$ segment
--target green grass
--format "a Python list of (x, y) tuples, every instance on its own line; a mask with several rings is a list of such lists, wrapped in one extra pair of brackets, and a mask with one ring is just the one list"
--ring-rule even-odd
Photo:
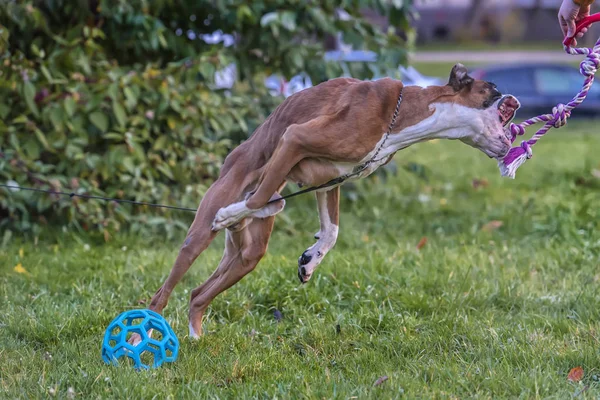
[[(297, 284), (296, 259), (312, 241), (318, 225), (314, 201), (307, 196), (290, 200), (275, 230), (268, 255), (251, 275), (215, 299), (205, 319), (206, 335), (194, 343), (187, 338), (187, 302), (190, 291), (208, 277), (220, 259), (223, 235), (203, 254), (176, 289), (164, 314), (182, 342), (178, 362), (147, 373), (103, 365), (99, 354), (103, 332), (110, 320), (125, 309), (140, 308), (167, 276), (183, 234), (174, 242), (159, 236), (114, 236), (109, 243), (87, 236), (54, 233), (41, 236), (38, 242), (13, 237), (0, 251), (0, 398), (69, 398), (69, 387), (74, 398), (282, 398), (555, 398), (597, 398), (600, 394), (600, 307), (600, 181), (591, 171), (600, 168), (600, 137), (597, 123), (573, 123), (543, 139), (534, 149), (535, 157), (519, 169), (516, 181), (499, 177), (494, 161), (458, 142), (438, 141), (418, 145), (396, 154), (397, 174), (379, 175), (343, 189), (340, 239), (306, 286)], [(580, 384), (567, 381), (569, 369), (581, 365), (586, 373)], [(427, 167), (410, 172), (401, 167), (417, 162)], [(487, 232), (484, 227), (491, 221), (502, 221), (502, 226)], [(473, 179), (488, 179), (488, 186), (473, 188)], [(415, 246), (423, 236), (429, 239), (420, 252)], [(372, 384), (383, 375), (390, 379), (375, 388)], [(284, 314), (280, 323), (273, 318), (275, 308)], [(20, 263), (27, 273), (13, 270)]]
[[(439, 77), (448, 78), (453, 67), (458, 61), (454, 62), (449, 63), (445, 62), (414, 62), (410, 64), (416, 69), (422, 74), (426, 76)], [(471, 70), (475, 69), (480, 65), (472, 65), (470, 64), (466, 67)]]

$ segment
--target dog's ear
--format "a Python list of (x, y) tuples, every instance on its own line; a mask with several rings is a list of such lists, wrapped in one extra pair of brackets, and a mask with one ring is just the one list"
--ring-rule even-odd
[(457, 63), (452, 69), (449, 80), (448, 85), (452, 87), (455, 91), (459, 91), (471, 85), (474, 81), (474, 79), (468, 75), (467, 69), (463, 64)]

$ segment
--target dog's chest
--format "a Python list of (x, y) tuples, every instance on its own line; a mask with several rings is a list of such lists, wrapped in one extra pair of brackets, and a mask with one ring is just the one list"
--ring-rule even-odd
[(392, 136), (396, 135), (389, 135), (387, 138), (383, 137), (373, 150), (368, 153), (359, 163), (353, 163), (339, 162), (335, 164), (338, 169), (340, 176), (349, 176), (347, 181), (351, 181), (364, 178), (370, 175), (383, 165), (389, 162), (390, 160), (399, 149), (409, 146), (409, 144), (400, 143)]

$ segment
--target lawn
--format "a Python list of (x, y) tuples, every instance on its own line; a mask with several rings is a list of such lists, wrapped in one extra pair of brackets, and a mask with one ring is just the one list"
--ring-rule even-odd
[[(164, 314), (182, 342), (178, 362), (147, 372), (104, 365), (100, 357), (102, 335), (110, 320), (125, 309), (142, 308), (168, 274), (184, 232), (174, 241), (155, 235), (114, 235), (109, 242), (70, 232), (47, 232), (36, 241), (13, 236), (0, 250), (0, 397), (10, 398), (278, 398), (571, 398), (598, 398), (600, 394), (600, 294), (598, 287), (600, 276), (600, 137), (597, 123), (573, 123), (551, 133), (534, 148), (534, 157), (518, 171), (516, 181), (500, 177), (494, 161), (458, 142), (438, 141), (417, 145), (397, 154), (388, 171), (343, 189), (340, 239), (307, 285), (298, 284), (296, 259), (313, 241), (318, 224), (314, 201), (310, 196), (292, 199), (278, 221), (268, 254), (254, 272), (213, 301), (205, 320), (206, 335), (196, 342), (187, 338), (187, 302), (190, 291), (208, 277), (221, 258), (222, 234), (198, 260), (175, 291)], [(580, 383), (567, 380), (570, 369), (580, 366), (585, 372)]]

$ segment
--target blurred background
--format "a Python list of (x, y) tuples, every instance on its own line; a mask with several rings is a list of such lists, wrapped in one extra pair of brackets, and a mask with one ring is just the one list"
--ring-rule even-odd
[[(561, 0), (361, 0), (343, 1), (129, 0), (1, 0), (0, 5), (0, 181), (17, 185), (195, 207), (216, 175), (226, 154), (249, 135), (285, 97), (325, 80), (341, 76), (372, 79), (390, 76), (414, 85), (444, 84), (452, 66), (459, 61), (467, 66), (475, 77), (495, 82), (501, 90), (518, 96), (523, 104), (520, 118), (547, 112), (559, 102), (566, 102), (582, 87), (577, 58), (564, 54), (556, 15)], [(105, 236), (126, 226), (133, 229), (157, 228), (170, 234), (188, 227), (174, 213), (89, 201), (59, 201), (58, 197), (0, 188), (0, 227), (35, 233), (48, 224), (104, 232)], [(598, 110), (599, 90), (595, 88), (573, 118), (593, 118)], [(595, 26), (582, 43), (590, 46), (599, 33)]]

